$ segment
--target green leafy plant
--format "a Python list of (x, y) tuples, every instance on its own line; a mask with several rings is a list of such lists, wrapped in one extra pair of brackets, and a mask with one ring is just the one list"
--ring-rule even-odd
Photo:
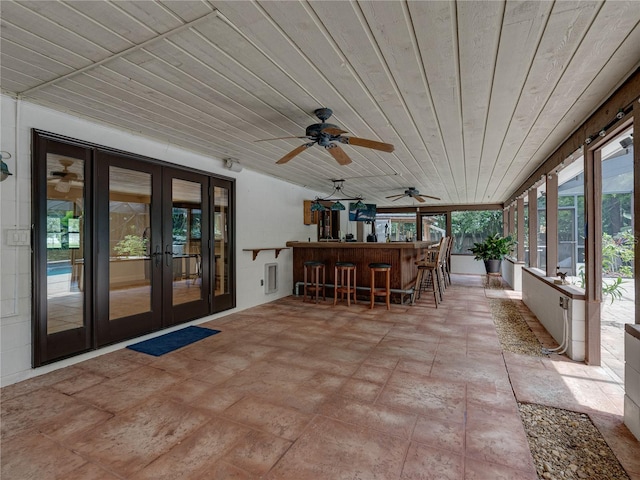
[[(615, 300), (621, 299), (623, 294), (626, 290), (622, 285), (622, 277), (616, 277), (612, 283), (608, 283), (604, 277), (602, 280), (602, 285), (601, 289), (603, 297), (609, 297), (610, 301), (610, 304), (613, 304)], [(578, 280), (575, 284), (581, 288), (585, 289), (586, 283), (585, 276), (584, 267), (580, 266), (578, 273)]]
[(146, 255), (148, 239), (147, 239), (137, 235), (127, 235), (122, 239), (113, 248), (118, 256), (144, 256)]
[(621, 232), (614, 236), (603, 232), (602, 240), (603, 274), (609, 276), (621, 276), (627, 278), (633, 278), (633, 268), (635, 240), (632, 232), (630, 230)]
[(469, 250), (474, 256), (475, 260), (501, 260), (506, 256), (510, 254), (515, 244), (515, 242), (511, 236), (504, 237), (496, 233), (495, 235), (490, 235), (482, 242), (476, 242)]

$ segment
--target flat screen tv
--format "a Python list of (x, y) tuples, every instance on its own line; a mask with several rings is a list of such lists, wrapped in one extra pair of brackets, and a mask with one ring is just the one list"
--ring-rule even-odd
[(356, 203), (349, 203), (349, 221), (375, 221), (376, 213), (376, 204), (366, 204), (366, 209), (358, 209), (355, 207)]

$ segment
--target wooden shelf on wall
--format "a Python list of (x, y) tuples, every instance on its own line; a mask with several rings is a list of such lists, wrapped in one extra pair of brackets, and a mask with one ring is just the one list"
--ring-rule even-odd
[(265, 250), (274, 250), (275, 252), (275, 258), (278, 258), (280, 251), (287, 249), (289, 249), (289, 247), (265, 247), (261, 248), (253, 248), (243, 249), (243, 251), (251, 251), (253, 254), (253, 260), (254, 262), (259, 252)]

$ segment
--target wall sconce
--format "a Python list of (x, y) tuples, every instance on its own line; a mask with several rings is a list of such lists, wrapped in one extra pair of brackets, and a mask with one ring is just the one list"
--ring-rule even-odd
[(237, 172), (241, 172), (243, 169), (238, 160), (233, 158), (225, 158), (224, 160), (225, 168), (229, 169), (230, 171)]
[(4, 161), (4, 159), (8, 159), (11, 158), (11, 154), (5, 151), (0, 151), (0, 182), (5, 180), (10, 176), (12, 175), (9, 170), (7, 165)]

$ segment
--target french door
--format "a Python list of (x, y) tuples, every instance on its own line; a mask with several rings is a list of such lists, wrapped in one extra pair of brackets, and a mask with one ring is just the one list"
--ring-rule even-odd
[(69, 143), (39, 132), (34, 132), (34, 173), (34, 211), (34, 326), (33, 357), (35, 366), (189, 321), (235, 306), (233, 251), (233, 181), (179, 168), (144, 158), (87, 145)]
[(201, 246), (209, 246), (209, 220), (208, 177), (106, 152), (97, 151), (98, 196), (97, 201), (97, 271), (101, 272), (96, 279), (96, 336), (98, 347), (204, 316), (210, 311), (209, 276), (209, 249)]

